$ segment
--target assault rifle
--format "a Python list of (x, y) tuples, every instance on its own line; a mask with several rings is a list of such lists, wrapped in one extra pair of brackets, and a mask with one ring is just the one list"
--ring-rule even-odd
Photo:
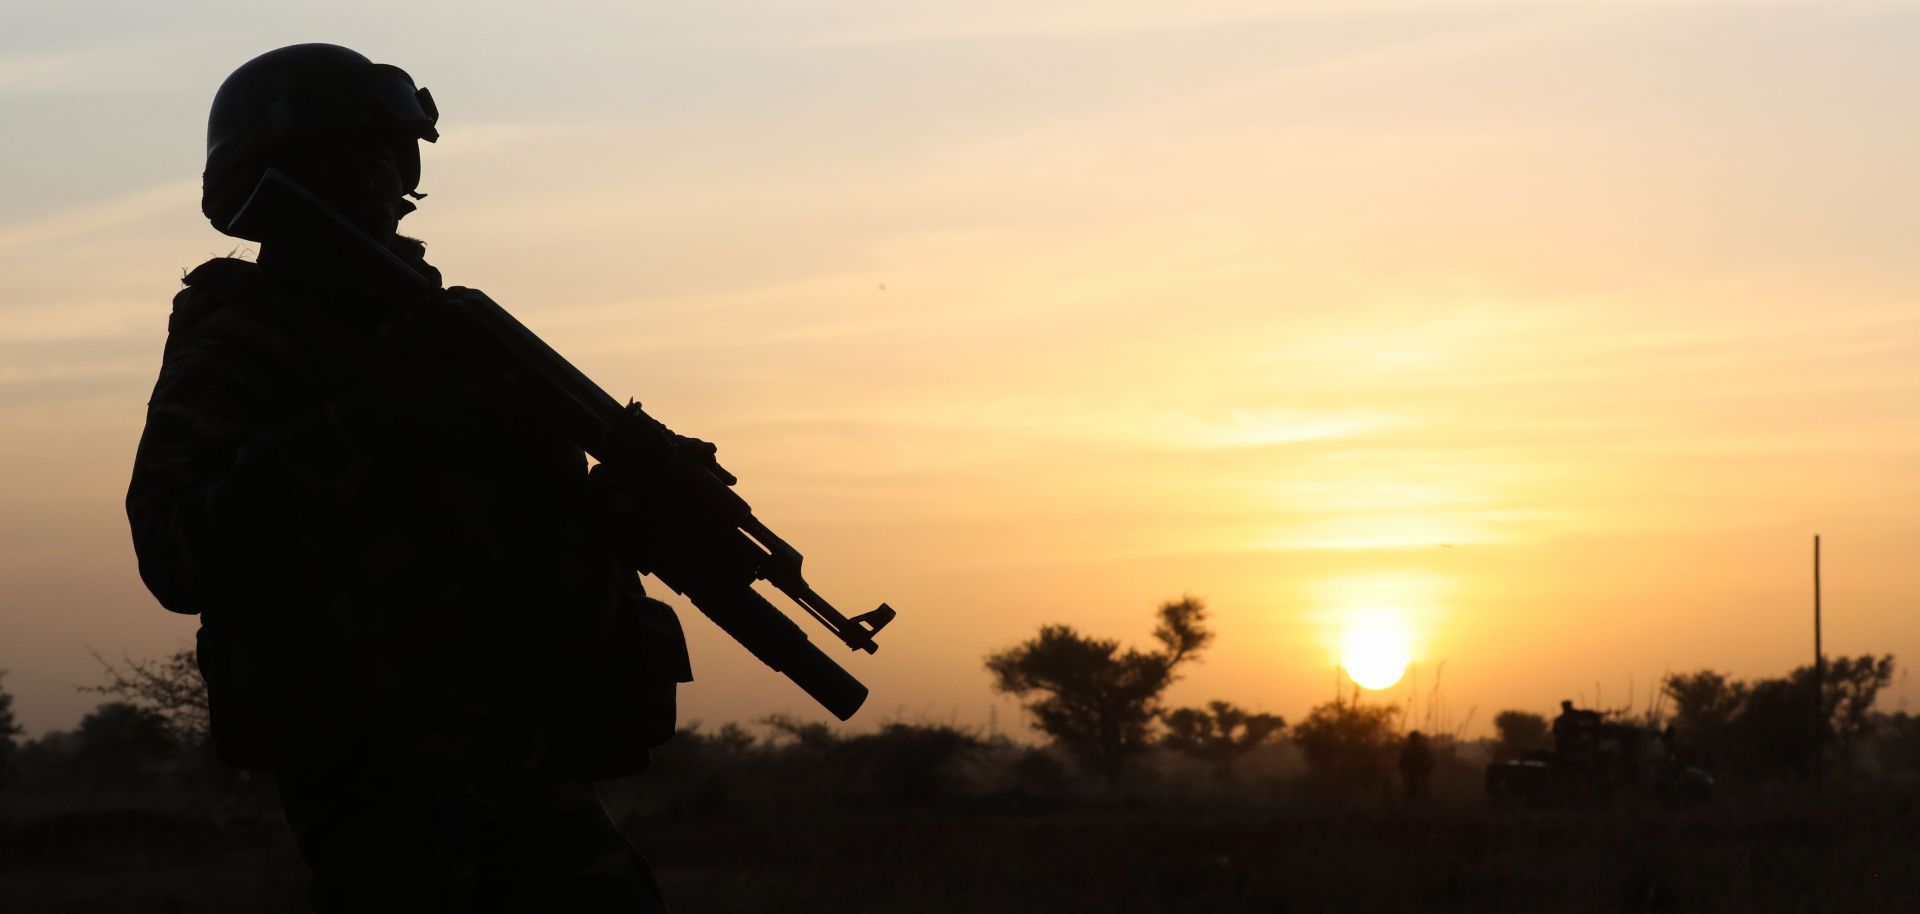
[[(764, 580), (793, 600), (854, 651), (877, 652), (874, 637), (896, 614), (888, 605), (848, 619), (812, 589), (801, 574), (802, 555), (753, 515), (750, 505), (730, 487), (738, 480), (716, 462), (712, 446), (676, 435), (634, 403), (621, 404), (492, 300), (474, 293), (450, 310), (462, 336), (489, 365), (501, 367), (519, 394), (572, 443), (593, 456), (646, 512), (649, 530), (637, 532), (644, 542), (635, 563), (681, 595), (765, 664), (789, 678), (842, 721), (851, 717), (867, 698), (868, 689), (810, 642), (803, 631), (752, 587)], [(390, 294), (422, 298), (444, 290), (279, 170), (270, 167), (231, 224), (237, 235), (260, 238), (269, 226), (298, 226), (303, 237), (324, 242)]]

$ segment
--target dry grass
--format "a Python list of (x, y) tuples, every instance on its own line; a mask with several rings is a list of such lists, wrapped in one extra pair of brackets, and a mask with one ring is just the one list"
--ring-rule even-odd
[[(1920, 818), (1911, 804), (1880, 799), (1832, 806), (1788, 801), (1739, 812), (1713, 808), (1681, 813), (1625, 810), (1499, 815), (1475, 808), (1248, 817), (1176, 815), (1139, 808), (1002, 818), (933, 813), (922, 817), (629, 822), (626, 829), (653, 861), (676, 912), (902, 912), (1415, 911), (1887, 911), (1920, 909)], [(44, 912), (298, 912), (303, 871), (278, 822), (242, 818), (219, 824), (174, 813), (94, 809), (0, 825), (0, 910)]]

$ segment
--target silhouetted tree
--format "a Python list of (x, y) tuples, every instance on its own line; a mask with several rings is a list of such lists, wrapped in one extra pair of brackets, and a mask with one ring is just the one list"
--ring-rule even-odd
[[(12, 708), (13, 696), (0, 685), (0, 788), (6, 787), (12, 779), (14, 762), (17, 746), (15, 738), (24, 732), (24, 728), (18, 725)], [(7, 671), (0, 670), (0, 682), (2, 684)]]
[[(730, 722), (723, 725), (712, 734), (702, 735), (706, 745), (714, 752), (727, 755), (741, 755), (751, 750), (755, 742), (754, 737), (738, 724)], [(691, 733), (697, 732), (697, 723), (684, 732)], [(677, 733), (675, 739), (679, 739), (681, 735)]]
[(1691, 762), (1724, 772), (1744, 765), (1737, 742), (1739, 729), (1750, 691), (1748, 684), (1711, 670), (1701, 670), (1695, 672), (1669, 675), (1661, 684), (1663, 693), (1672, 704), (1673, 712), (1671, 721), (1676, 731), (1676, 739), (1684, 756)]
[(1175, 669), (1205, 647), (1213, 636), (1206, 628), (1203, 602), (1190, 596), (1161, 605), (1153, 637), (1162, 645), (1158, 651), (1121, 650), (1117, 641), (1087, 637), (1064, 625), (1044, 625), (1036, 638), (985, 658), (995, 691), (1020, 697), (1040, 728), (1112, 786), (1126, 761), (1149, 746), (1150, 727), (1157, 714), (1159, 697), (1175, 679)]
[(1766, 778), (1805, 778), (1809, 773), (1815, 741), (1812, 711), (1813, 694), (1811, 668), (1802, 667), (1788, 677), (1761, 679), (1750, 685), (1733, 730), (1734, 767), (1748, 774)]
[(774, 714), (761, 718), (758, 722), (770, 728), (778, 736), (785, 736), (795, 746), (811, 751), (824, 753), (836, 746), (839, 741), (832, 728), (822, 722), (804, 722), (785, 714)]
[(1828, 661), (1825, 680), (1825, 716), (1837, 741), (1838, 749), (1845, 768), (1850, 768), (1854, 759), (1856, 746), (1873, 722), (1871, 711), (1879, 693), (1893, 682), (1895, 663), (1892, 655), (1880, 656), (1862, 655), (1854, 658), (1842, 657)]
[(1304, 754), (1312, 777), (1323, 788), (1336, 793), (1348, 794), (1384, 785), (1389, 767), (1389, 756), (1395, 744), (1394, 726), (1399, 708), (1337, 700), (1314, 707), (1306, 719), (1292, 727), (1291, 738)]
[(1230, 780), (1232, 767), (1237, 760), (1281, 733), (1286, 725), (1282, 717), (1264, 713), (1250, 713), (1227, 702), (1215, 700), (1205, 708), (1181, 708), (1163, 713), (1162, 720), (1168, 730), (1161, 738), (1161, 746), (1208, 763), (1214, 767), (1216, 776), (1222, 781)]
[(1851, 767), (1858, 743), (1878, 719), (1871, 711), (1879, 693), (1891, 683), (1896, 667), (1892, 655), (1829, 658), (1819, 713), (1814, 712), (1814, 671), (1811, 665), (1794, 668), (1787, 676), (1742, 682), (1710, 670), (1668, 676), (1661, 687), (1673, 705), (1678, 738), (1688, 756), (1715, 769), (1768, 777), (1807, 775), (1816, 738), (1832, 745), (1846, 767)]
[(165, 716), (154, 710), (123, 702), (111, 702), (99, 705), (81, 720), (76, 732), (77, 744), (71, 761), (77, 775), (91, 783), (103, 786), (132, 786), (149, 778), (159, 766), (175, 756), (176, 744), (172, 730)]
[(204, 747), (209, 737), (209, 702), (207, 689), (198, 667), (196, 650), (185, 648), (161, 659), (136, 659), (123, 657), (124, 666), (115, 666), (94, 652), (94, 657), (103, 667), (108, 681), (103, 685), (81, 687), (81, 691), (102, 694), (155, 712), (165, 719), (176, 741), (183, 747)]
[(1718, 729), (1728, 726), (1737, 715), (1749, 691), (1746, 684), (1711, 670), (1701, 670), (1696, 672), (1669, 675), (1662, 683), (1662, 691), (1673, 704), (1673, 718), (1676, 725), (1698, 730)]
[(1517, 759), (1530, 752), (1549, 748), (1552, 744), (1549, 723), (1543, 715), (1512, 709), (1496, 713), (1493, 722), (1497, 733), (1496, 757), (1503, 759)]

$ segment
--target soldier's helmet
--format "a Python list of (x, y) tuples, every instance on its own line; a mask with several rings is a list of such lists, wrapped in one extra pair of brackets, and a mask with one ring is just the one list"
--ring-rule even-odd
[[(217, 230), (230, 234), (229, 224), (248, 198), (266, 168), (297, 143), (332, 131), (369, 129), (392, 132), (396, 139), (436, 141), (438, 113), (430, 94), (399, 67), (374, 63), (354, 50), (330, 44), (310, 43), (281, 48), (258, 56), (234, 71), (218, 89), (209, 116), (206, 165), (203, 177), (202, 211)], [(399, 143), (401, 176), (407, 192), (415, 192), (421, 174), (417, 143)]]

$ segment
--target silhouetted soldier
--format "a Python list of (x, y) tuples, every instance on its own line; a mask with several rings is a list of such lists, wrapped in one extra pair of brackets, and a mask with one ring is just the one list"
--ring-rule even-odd
[(1575, 708), (1570, 700), (1562, 700), (1561, 713), (1554, 720), (1552, 729), (1556, 753), (1564, 758), (1581, 759), (1592, 753), (1601, 717), (1599, 712)]
[[(313, 906), (331, 911), (648, 911), (662, 908), (648, 866), (611, 824), (590, 781), (637, 771), (673, 731), (675, 682), (689, 680), (684, 643), (670, 608), (644, 597), (616, 539), (581, 452), (551, 435), (479, 366), (450, 351), (435, 319), (472, 292), (456, 289), (420, 301), (383, 296), (342, 244), (271, 218), (243, 230), (261, 244), (258, 263), (216, 258), (191, 271), (178, 297), (127, 500), (142, 577), (166, 609), (200, 615), (199, 660), (210, 691), (215, 748), (231, 765), (274, 772), (289, 823), (314, 875)], [(246, 63), (222, 84), (211, 110), (202, 210), (224, 232), (268, 166), (277, 167), (422, 273), (435, 277), (419, 243), (395, 234), (419, 182), (418, 140), (437, 140), (434, 102), (405, 72), (332, 45), (283, 47)]]
[(1421, 731), (1414, 730), (1408, 733), (1403, 743), (1398, 760), (1398, 765), (1407, 799), (1411, 801), (1426, 800), (1430, 795), (1430, 781), (1435, 762), (1429, 740)]

